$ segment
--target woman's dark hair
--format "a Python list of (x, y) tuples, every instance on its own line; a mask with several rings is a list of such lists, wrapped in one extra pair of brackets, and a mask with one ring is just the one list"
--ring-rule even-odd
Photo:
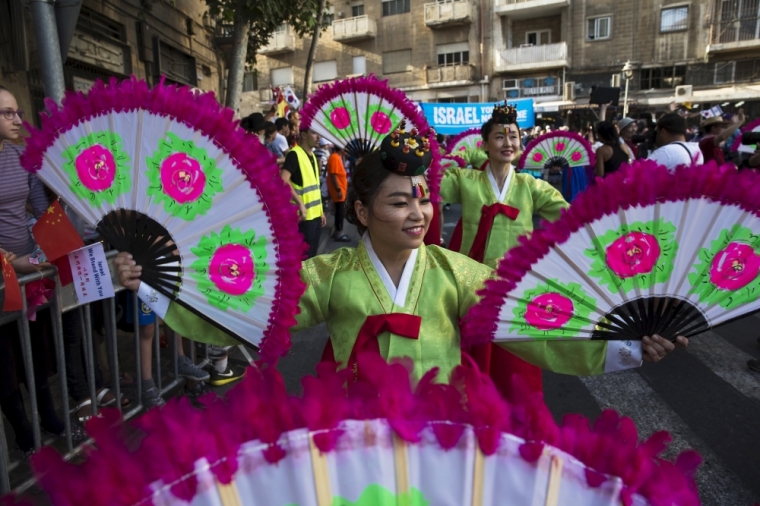
[(494, 118), (490, 118), (487, 122), (482, 125), (481, 130), (481, 135), (484, 144), (488, 142), (488, 138), (494, 127), (501, 124)]
[(268, 137), (277, 132), (278, 130), (275, 123), (273, 123), (270, 121), (266, 123), (265, 132), (265, 136)]
[(391, 173), (383, 165), (379, 149), (363, 158), (353, 171), (351, 188), (348, 194), (346, 210), (346, 218), (348, 222), (356, 226), (360, 235), (366, 231), (366, 227), (362, 224), (357, 215), (355, 209), (355, 204), (358, 200), (367, 208), (371, 211), (374, 200), (382, 183), (388, 178)]
[(602, 121), (597, 124), (596, 129), (596, 134), (600, 139), (609, 143), (619, 142), (619, 134), (615, 126), (611, 122), (607, 121)]

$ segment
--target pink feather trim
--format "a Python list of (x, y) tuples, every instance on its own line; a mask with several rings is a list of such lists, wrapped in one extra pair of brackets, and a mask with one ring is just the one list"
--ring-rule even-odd
[(461, 322), (462, 348), (489, 342), (493, 339), (502, 305), (508, 293), (514, 289), (531, 268), (553, 248), (559, 248), (574, 233), (585, 225), (608, 215), (636, 206), (644, 206), (659, 202), (675, 202), (693, 198), (706, 198), (728, 204), (735, 204), (756, 216), (760, 216), (760, 175), (751, 171), (738, 172), (731, 163), (719, 167), (713, 162), (692, 168), (680, 167), (673, 172), (649, 160), (640, 160), (630, 166), (625, 164), (621, 170), (605, 178), (596, 178), (596, 184), (580, 194), (554, 223), (542, 222), (544, 228), (519, 239), (520, 244), (508, 251), (497, 266), (498, 277), (487, 281), (484, 289), (479, 292), (481, 300), (471, 308)]
[[(760, 126), (760, 118), (758, 118), (741, 128), (741, 133), (750, 132), (756, 127)], [(739, 147), (741, 144), (741, 135), (734, 140), (731, 146), (731, 151), (738, 151)]]
[(518, 162), (518, 169), (523, 169), (529, 152), (538, 144), (544, 140), (550, 138), (564, 138), (578, 141), (584, 148), (587, 151), (589, 159), (589, 166), (594, 167), (596, 162), (595, 154), (590, 143), (582, 136), (574, 132), (557, 130), (543, 134), (532, 141), (528, 145), (524, 150)]
[(309, 128), (315, 116), (322, 106), (334, 98), (351, 92), (362, 92), (374, 94), (393, 105), (400, 112), (403, 117), (421, 132), (431, 130), (430, 141), (430, 148), (433, 158), (431, 165), (427, 172), (427, 179), (430, 191), (431, 200), (435, 203), (440, 202), (439, 190), (443, 174), (443, 170), (440, 164), (441, 155), (438, 142), (425, 117), (420, 107), (408, 98), (404, 92), (390, 87), (387, 80), (380, 80), (373, 74), (351, 78), (320, 86), (317, 91), (308, 97), (301, 111), (301, 128)]
[(27, 171), (34, 173), (41, 169), (43, 155), (58, 137), (81, 122), (102, 114), (141, 109), (149, 112), (175, 118), (215, 141), (218, 147), (226, 152), (258, 192), (276, 237), (278, 256), (276, 263), (279, 279), (269, 320), (268, 328), (264, 333), (260, 348), (260, 356), (270, 362), (285, 354), (291, 346), (289, 328), (295, 324), (295, 314), (298, 302), (305, 289), (299, 274), (303, 241), (298, 231), (298, 218), (295, 207), (290, 201), (290, 190), (281, 179), (272, 154), (253, 137), (237, 126), (232, 110), (221, 106), (216, 100), (213, 92), (197, 94), (189, 86), (166, 85), (162, 82), (151, 89), (145, 81), (133, 77), (119, 82), (113, 77), (108, 85), (98, 80), (86, 95), (80, 92), (67, 92), (60, 107), (51, 100), (45, 100), (50, 115), (42, 114), (40, 131), (26, 122), (25, 126), (31, 135), (27, 140), (27, 147), (21, 158), (21, 163)]
[(447, 143), (446, 154), (449, 155), (457, 155), (453, 151), (454, 147), (458, 142), (467, 137), (472, 135), (476, 135), (480, 136), (481, 132), (480, 128), (470, 128), (448, 139)]
[(451, 154), (447, 154), (442, 157), (442, 160), (450, 160), (456, 163), (456, 165), (460, 168), (465, 168), (467, 165), (466, 161), (461, 157), (456, 155)]
[(625, 485), (624, 500), (638, 493), (653, 504), (699, 505), (692, 476), (701, 459), (692, 451), (683, 452), (674, 464), (659, 457), (669, 437), (666, 433), (657, 433), (641, 444), (632, 421), (607, 409), (592, 428), (582, 415), (569, 415), (559, 427), (544, 404), (542, 395), (529, 391), (520, 377), (515, 377), (514, 398), (505, 401), (499, 394), (488, 376), (469, 365), (457, 366), (449, 384), (435, 383), (435, 368), (414, 385), (410, 377), (411, 361), (407, 359), (389, 364), (376, 354), (359, 356), (360, 366), (368, 382), (349, 382), (350, 373), (336, 370), (336, 364), (319, 364), (317, 377), (303, 378), (304, 392), (301, 398), (288, 397), (280, 374), (273, 367), (250, 368), (244, 380), (229, 392), (226, 399), (209, 396), (201, 400), (207, 409), (197, 410), (185, 400), (171, 400), (166, 407), (153, 410), (131, 424), (145, 434), (137, 448), (129, 450), (124, 440), (134, 441), (134, 432), (126, 423), (120, 424), (116, 410), (103, 410), (105, 419), (93, 419), (86, 428), (94, 437), (98, 448), (87, 449), (87, 459), (80, 465), (64, 462), (54, 449), (44, 447), (31, 461), (40, 482), (55, 504), (70, 505), (113, 506), (150, 503), (152, 484), (159, 480), (170, 485), (175, 496), (190, 501), (198, 489), (196, 461), (204, 457), (210, 464), (210, 469), (221, 483), (230, 483), (237, 469), (239, 448), (251, 440), (270, 445), (262, 454), (270, 464), (276, 464), (288, 453), (277, 443), (286, 432), (303, 428), (318, 432), (314, 440), (323, 453), (336, 449), (342, 435), (341, 421), (385, 418), (399, 437), (412, 443), (419, 441), (421, 431), (430, 426), (442, 448), (454, 448), (468, 426), (473, 428), (482, 450), (489, 456), (498, 450), (503, 433), (510, 433), (524, 440), (518, 452), (528, 463), (538, 460), (546, 444), (571, 454), (587, 466), (586, 477), (589, 487), (598, 487), (612, 476), (620, 477)]

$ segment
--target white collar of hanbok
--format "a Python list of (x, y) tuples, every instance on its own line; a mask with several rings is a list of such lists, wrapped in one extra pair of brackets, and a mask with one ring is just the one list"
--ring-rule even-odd
[(411, 254), (405, 265), (398, 287), (395, 286), (385, 267), (380, 260), (373, 248), (369, 233), (365, 233), (362, 238), (370, 260), (383, 283), (390, 297), (394, 304), (401, 307), (405, 306), (407, 294), (416, 262), (418, 253), (418, 249), (414, 249)]
[(511, 166), (504, 184), (502, 189), (500, 191), (496, 180), (491, 170), (490, 161), (486, 169), (489, 181), (493, 189), (494, 195), (496, 195), (498, 201), (503, 203), (506, 197), (509, 186), (514, 173), (514, 166)]

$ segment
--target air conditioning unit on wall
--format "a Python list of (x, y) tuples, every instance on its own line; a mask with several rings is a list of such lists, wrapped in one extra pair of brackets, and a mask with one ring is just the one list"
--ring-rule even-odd
[(693, 85), (683, 85), (675, 87), (675, 94), (676, 98), (684, 98), (691, 97), (693, 92)]
[(570, 101), (575, 100), (575, 82), (571, 82), (564, 83), (563, 96), (563, 101)]

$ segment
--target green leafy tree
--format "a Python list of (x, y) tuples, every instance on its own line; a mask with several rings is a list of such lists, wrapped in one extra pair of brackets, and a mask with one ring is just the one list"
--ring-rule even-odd
[(298, 36), (302, 37), (308, 33), (314, 33), (317, 38), (325, 5), (325, 0), (206, 0), (210, 15), (232, 32), (232, 47), (228, 54), (227, 66), (228, 72), (225, 105), (235, 110), (239, 108), (246, 62), (255, 64), (257, 50), (266, 45), (278, 27), (284, 24), (290, 25)]

